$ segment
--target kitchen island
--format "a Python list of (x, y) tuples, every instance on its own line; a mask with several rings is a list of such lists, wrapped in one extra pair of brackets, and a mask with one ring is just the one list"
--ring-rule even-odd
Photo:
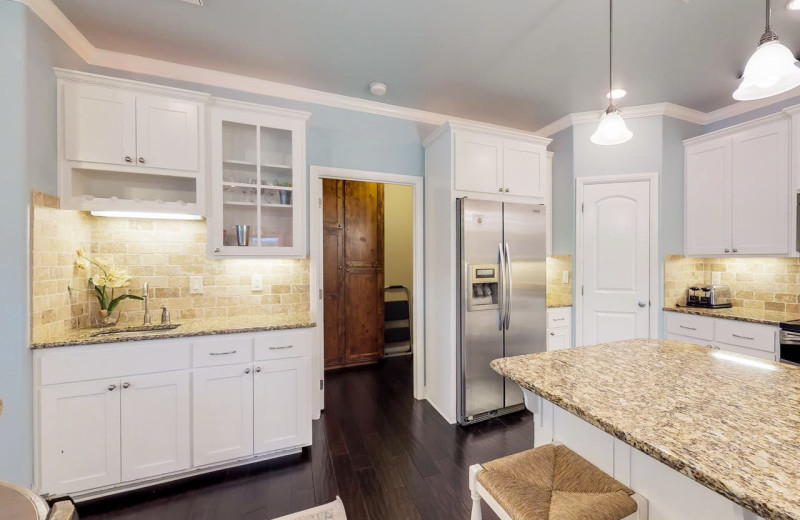
[(757, 514), (766, 519), (800, 519), (800, 368), (673, 341), (644, 339), (626, 341), (495, 360), (492, 368), (524, 388), (527, 406), (535, 415), (535, 446), (560, 441), (603, 470), (646, 497), (650, 503), (650, 520), (755, 519)]

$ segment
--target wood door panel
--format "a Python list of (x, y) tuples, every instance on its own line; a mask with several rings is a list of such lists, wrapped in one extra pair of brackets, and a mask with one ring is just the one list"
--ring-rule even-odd
[(344, 224), (344, 198), (343, 194), (344, 186), (344, 181), (332, 179), (323, 179), (322, 201), (323, 228), (343, 228)]
[(344, 343), (345, 325), (343, 311), (344, 290), (343, 283), (344, 274), (343, 265), (343, 230), (336, 228), (323, 230), (323, 283), (324, 305), (324, 358), (326, 367), (339, 366), (344, 360)]
[(345, 275), (345, 291), (346, 295), (344, 312), (346, 321), (345, 341), (346, 347), (346, 363), (354, 363), (383, 358), (384, 348), (384, 301), (383, 294), (384, 274), (383, 269), (363, 269), (349, 268)]
[(362, 182), (349, 182), (344, 182), (345, 232), (345, 265), (349, 267), (383, 267), (384, 235), (383, 222), (384, 214), (384, 190), (382, 184)]

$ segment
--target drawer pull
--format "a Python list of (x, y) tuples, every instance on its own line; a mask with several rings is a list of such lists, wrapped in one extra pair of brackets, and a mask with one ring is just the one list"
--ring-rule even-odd
[(681, 325), (679, 325), (680, 328), (688, 330), (694, 331), (698, 330), (694, 327), (692, 327)]
[(237, 350), (231, 350), (233, 351), (221, 352), (213, 352), (209, 353), (209, 355), (214, 356), (219, 356), (236, 354), (237, 352)]
[(732, 334), (732, 336), (736, 338), (741, 339), (752, 341), (756, 338), (753, 337), (743, 336), (742, 335)]
[(275, 346), (271, 346), (270, 345), (269, 350), (281, 350), (293, 348), (293, 345), (289, 345), (285, 346), (279, 346), (281, 347)]
[(567, 318), (554, 318), (553, 321), (555, 322), (562, 321), (563, 321)]

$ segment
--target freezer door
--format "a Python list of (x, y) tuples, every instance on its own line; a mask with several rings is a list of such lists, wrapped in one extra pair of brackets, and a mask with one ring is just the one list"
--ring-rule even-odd
[[(504, 203), (504, 237), (510, 273), (508, 273), (509, 297), (506, 308), (507, 312), (505, 336), (505, 357), (546, 351), (546, 239), (545, 206), (539, 205)], [(505, 406), (512, 406), (523, 402), (522, 392), (515, 383), (506, 380), (505, 397)]]
[[(460, 309), (459, 332), (459, 422), (466, 422), (465, 418), (504, 407), (504, 379), (490, 368), (490, 362), (503, 356), (503, 326), (501, 318), (502, 302), (498, 299), (498, 305), (487, 304), (484, 309), (474, 303), (470, 306), (470, 292), (476, 290), (474, 285), (478, 283), (481, 298), (488, 302), (487, 298), (498, 297), (504, 281), (500, 267), (503, 222), (502, 203), (467, 199), (459, 199), (458, 204), (460, 221), (459, 256), (460, 283), (459, 288)], [(480, 266), (482, 271), (495, 266), (498, 282), (493, 284), (479, 284), (474, 276), (470, 276), (470, 266)], [(487, 288), (493, 293), (489, 295), (484, 294)]]

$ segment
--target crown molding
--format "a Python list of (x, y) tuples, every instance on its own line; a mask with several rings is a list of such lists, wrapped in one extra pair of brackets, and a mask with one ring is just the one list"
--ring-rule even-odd
[(752, 111), (769, 106), (782, 101), (796, 97), (800, 97), (800, 88), (796, 88), (782, 94), (759, 100), (738, 102), (706, 114), (706, 120), (705, 124), (709, 124), (733, 117), (745, 114)]
[(206, 93), (172, 87), (157, 85), (150, 83), (122, 78), (112, 77), (91, 73), (71, 70), (54, 67), (54, 73), (58, 80), (65, 81), (76, 81), (86, 84), (116, 88), (122, 88), (139, 92), (157, 95), (168, 95), (172, 97), (193, 101), (202, 102), (206, 102), (211, 96)]
[(721, 137), (730, 136), (751, 128), (757, 128), (763, 125), (779, 121), (790, 121), (792, 107), (772, 114), (727, 127), (716, 131), (704, 134), (684, 140), (683, 143), (687, 145), (695, 144), (717, 139)]

